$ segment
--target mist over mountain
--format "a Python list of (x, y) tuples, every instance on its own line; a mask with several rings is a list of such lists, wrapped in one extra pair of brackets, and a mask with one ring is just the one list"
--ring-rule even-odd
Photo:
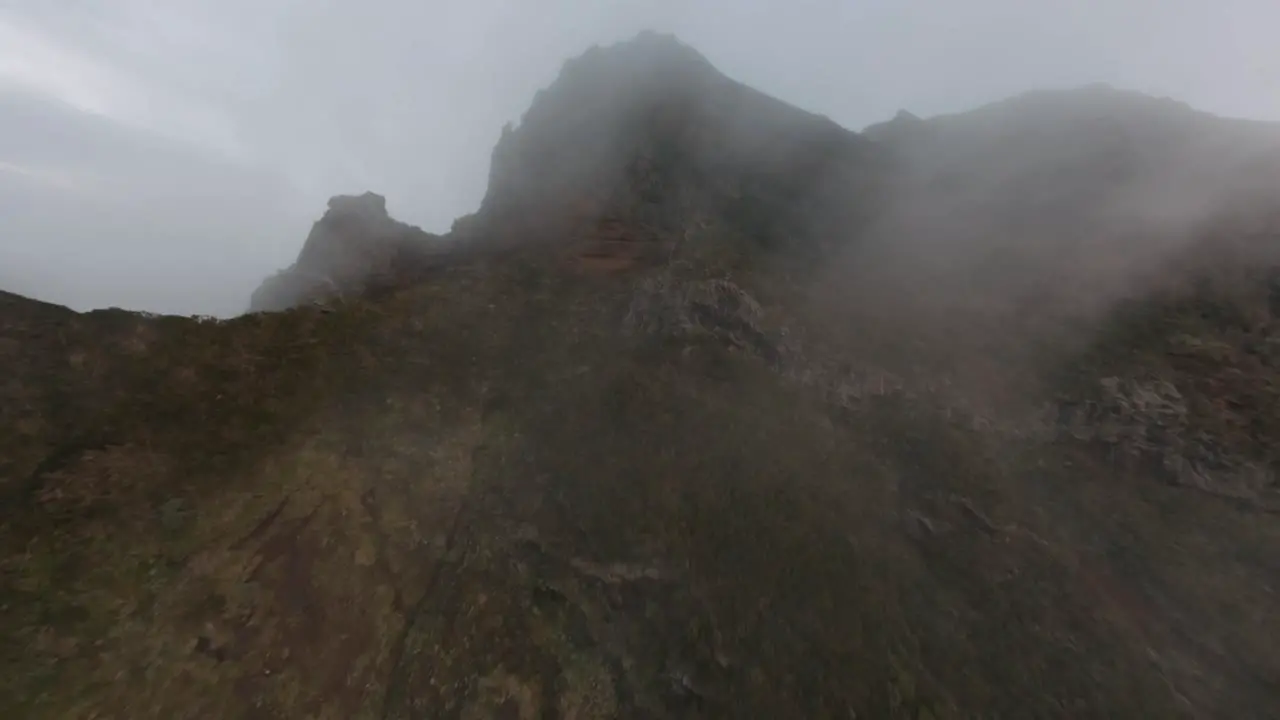
[(248, 312), (228, 320), (70, 309), (0, 293), (0, 432), (1, 708), (11, 717), (971, 717), (1267, 717), (1280, 700), (1275, 601), (1280, 525), (1280, 125), (1217, 118), (1177, 102), (1102, 86), (1032, 92), (951, 116), (920, 117), (907, 111), (858, 133), (733, 80), (675, 36), (651, 32), (574, 57), (495, 142), (484, 201), (441, 235), (394, 220), (378, 187), (333, 197), (290, 263), (244, 296)]

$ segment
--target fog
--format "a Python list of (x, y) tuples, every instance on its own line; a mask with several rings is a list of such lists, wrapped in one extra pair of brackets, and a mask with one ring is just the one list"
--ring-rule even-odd
[(887, 119), (902, 107), (923, 116), (966, 110), (1026, 90), (1101, 82), (1176, 99), (1227, 116), (1280, 119), (1280, 50), (1273, 38), (1280, 13), (1269, 0), (1128, 0), (1087, 4), (1055, 0), (889, 1), (624, 2), (479, 0), (470, 4), (272, 0), (89, 0), (58, 2), (0, 1), (0, 287), (79, 309), (110, 306), (178, 313), (236, 314), (260, 279), (290, 261), (330, 195), (373, 190), (386, 195), (392, 215), (438, 233), (479, 204), (488, 176), (489, 154), (505, 123), (516, 120), (565, 59), (648, 28), (673, 32), (733, 78), (854, 129)]
[[(930, 382), (947, 377), (972, 400), (1038, 398), (1034, 386), (1102, 339), (1123, 305), (1130, 310), (1159, 296), (1184, 299), (1207, 288), (1204, 282), (1215, 277), (1212, 293), (1199, 296), (1207, 305), (1227, 298), (1220, 283), (1242, 283), (1240, 299), (1258, 294), (1248, 267), (1276, 267), (1280, 226), (1280, 123), (1220, 118), (1179, 102), (1101, 86), (1025, 93), (958, 116), (897, 120), (870, 128), (866, 134), (895, 151), (888, 187), (870, 223), (846, 249), (843, 260), (829, 264), (822, 286), (821, 306), (855, 341), (869, 363), (911, 369)], [(1261, 306), (1256, 297), (1247, 298), (1253, 312)]]

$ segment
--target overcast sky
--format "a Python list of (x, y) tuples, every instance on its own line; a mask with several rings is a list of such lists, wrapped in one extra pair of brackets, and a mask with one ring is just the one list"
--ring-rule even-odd
[(445, 231), (454, 217), (474, 210), (484, 191), (490, 150), (505, 122), (518, 119), (536, 90), (552, 81), (562, 62), (593, 44), (609, 44), (647, 28), (674, 32), (736, 79), (856, 129), (889, 117), (901, 107), (925, 116), (969, 108), (1025, 90), (1103, 82), (1184, 100), (1201, 109), (1241, 117), (1280, 119), (1280, 5), (1271, 0), (470, 0), (0, 0), (0, 287), (82, 309), (114, 305), (161, 312), (236, 314), (262, 276), (290, 262), (330, 194), (373, 190), (386, 195), (393, 215), (433, 231)]

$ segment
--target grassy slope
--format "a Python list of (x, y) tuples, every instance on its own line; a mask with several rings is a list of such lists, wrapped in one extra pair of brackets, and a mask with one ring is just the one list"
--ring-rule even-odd
[(1013, 717), (1254, 715), (1263, 701), (1277, 702), (1277, 660), (1262, 639), (1275, 636), (1262, 569), (1280, 543), (1274, 523), (1140, 477), (1083, 449), (970, 430), (966, 419), (892, 392), (833, 410), (752, 355), (709, 341), (627, 337), (619, 330), (632, 296), (627, 278), (567, 278), (560, 270), (514, 261), (489, 268), (461, 268), (394, 296), (325, 313), (309, 310), (211, 323), (110, 313), (82, 315), (6, 296), (0, 312), (0, 358), (14, 371), (0, 398), (3, 483), (0, 710), (6, 717), (536, 717), (553, 708), (563, 717), (958, 717), (975, 713)]

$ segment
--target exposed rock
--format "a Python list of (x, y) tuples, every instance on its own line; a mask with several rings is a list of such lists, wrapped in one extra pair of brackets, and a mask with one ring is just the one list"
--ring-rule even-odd
[(384, 197), (370, 191), (357, 196), (335, 196), (329, 200), (327, 212), (312, 228), (295, 263), (266, 280), (251, 298), (250, 311), (275, 311), (326, 298), (340, 299), (365, 292), (374, 285), (395, 282), (395, 275), (413, 272), (415, 268), (429, 263), (445, 249), (444, 239), (390, 218)]
[(667, 273), (645, 277), (637, 286), (624, 322), (624, 330), (664, 338), (696, 338), (700, 336), (712, 337), (733, 347), (750, 350), (771, 362), (778, 362), (780, 354), (776, 340), (762, 328), (763, 312), (757, 301), (741, 288), (726, 279), (695, 280), (683, 279)]

